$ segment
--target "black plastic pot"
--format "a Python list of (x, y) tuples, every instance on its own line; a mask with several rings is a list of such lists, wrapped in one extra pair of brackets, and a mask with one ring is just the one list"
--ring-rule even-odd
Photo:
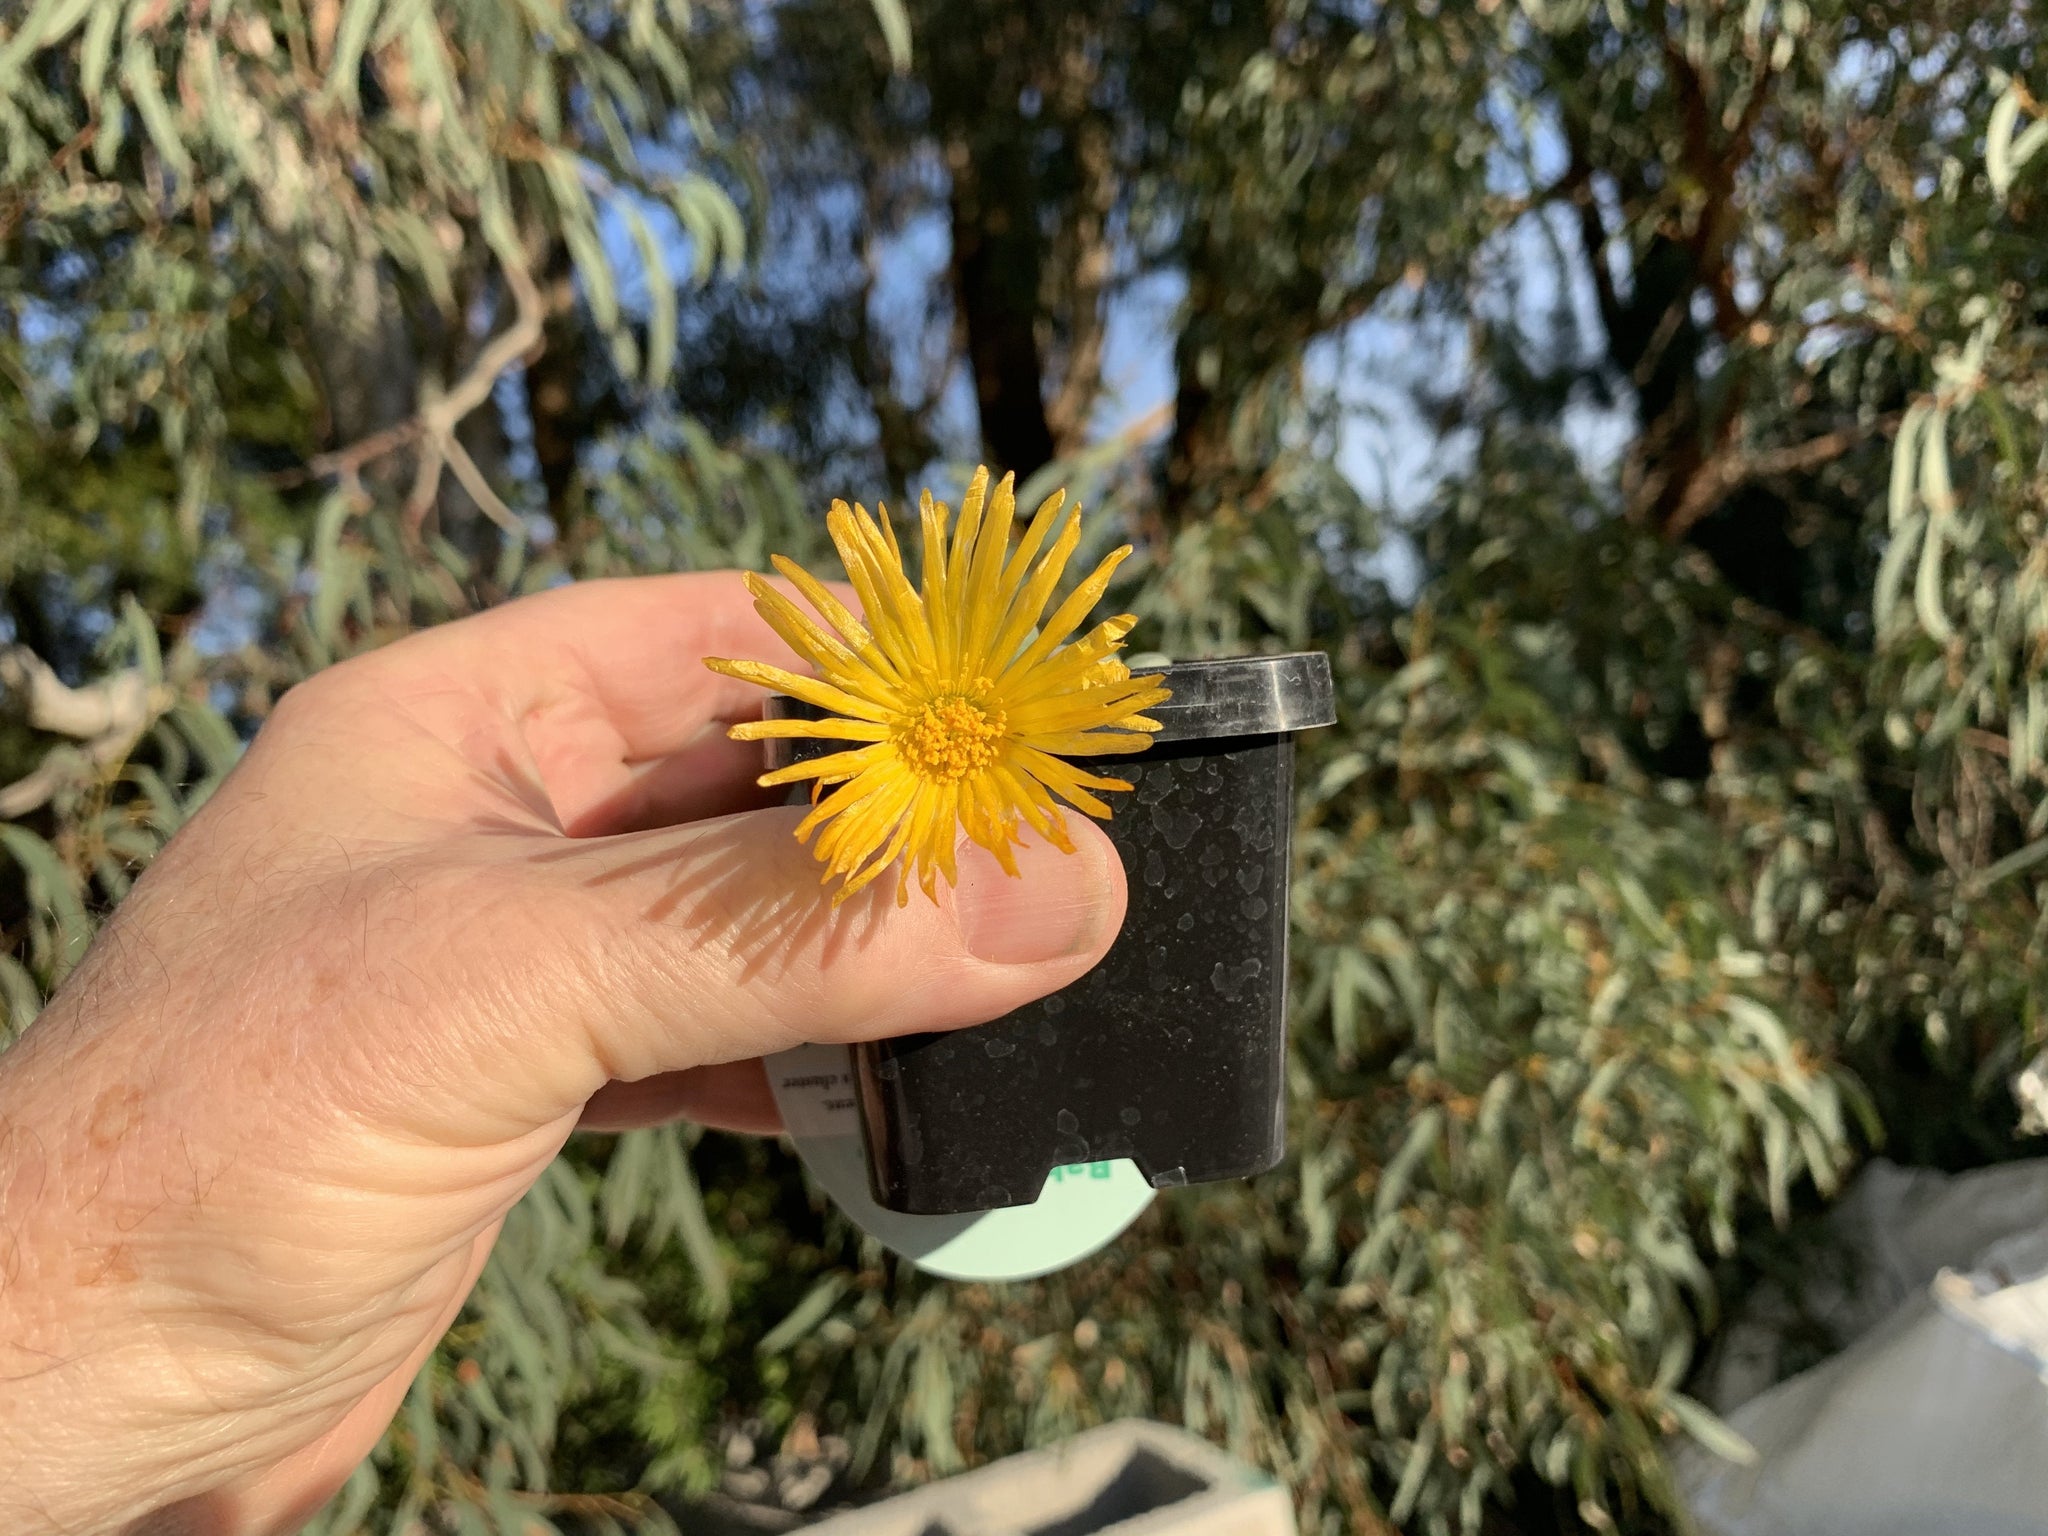
[[(1146, 752), (1087, 764), (1132, 783), (1107, 827), (1127, 871), (1130, 907), (1119, 937), (1100, 966), (1064, 990), (987, 1024), (951, 1033), (911, 1036), (854, 1049), (858, 1094), (873, 1193), (889, 1210), (952, 1215), (1033, 1202), (1054, 1169), (1129, 1157), (1156, 1188), (1236, 1178), (1269, 1170), (1284, 1154), (1284, 1085), (1289, 881), (1293, 816), (1293, 733), (1335, 720), (1329, 661), (1321, 652), (1188, 662), (1162, 668), (1173, 699), (1147, 711), (1164, 726)], [(771, 741), (771, 767), (834, 750), (834, 743)], [(770, 717), (822, 713), (780, 695), (768, 702)]]

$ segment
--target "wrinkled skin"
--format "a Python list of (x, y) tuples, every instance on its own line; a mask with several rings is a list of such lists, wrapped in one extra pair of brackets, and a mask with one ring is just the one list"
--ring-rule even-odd
[(758, 714), (759, 690), (709, 674), (704, 654), (791, 661), (731, 575), (583, 584), (512, 604), (331, 669), (289, 694), (215, 798), (170, 844), (0, 1071), (0, 1526), (10, 1532), (285, 1531), (308, 1518), (370, 1449), (475, 1280), (505, 1215), (573, 1133), (686, 1117), (741, 1130), (776, 1126), (758, 1057), (803, 1041), (851, 1041), (983, 1021), (1074, 980), (1099, 960), (1123, 917), (1124, 877), (1106, 838), (1074, 817), (1075, 857), (1032, 846), (1016, 881), (965, 847), (957, 890), (898, 909), (887, 879), (835, 912), (792, 828), (799, 815), (753, 787), (760, 749), (726, 741), (723, 725)]

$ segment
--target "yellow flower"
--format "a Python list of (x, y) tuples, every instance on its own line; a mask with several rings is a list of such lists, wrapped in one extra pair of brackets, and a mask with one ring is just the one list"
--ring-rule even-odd
[(993, 854), (1009, 875), (1018, 873), (1011, 849), (1027, 826), (1064, 851), (1073, 852), (1059, 801), (1104, 820), (1111, 810), (1093, 791), (1131, 789), (1126, 781), (1082, 772), (1064, 758), (1140, 751), (1159, 726), (1139, 711), (1170, 696), (1158, 676), (1133, 677), (1114, 655), (1136, 620), (1118, 615), (1069, 642), (1131, 549), (1113, 551), (1043, 623), (1040, 619), (1080, 538), (1080, 509), (1058, 491), (1042, 504), (1012, 551), (1015, 500), (1009, 475), (990, 494), (987, 470), (975, 474), (949, 540), (949, 508), (923, 495), (921, 591), (908, 580), (887, 512), (834, 502), (827, 525), (867, 617), (865, 624), (813, 577), (779, 555), (773, 564), (818, 611), (822, 626), (757, 574), (745, 578), (765, 621), (821, 674), (811, 678), (756, 661), (707, 659), (713, 671), (769, 687), (832, 712), (831, 718), (754, 721), (731, 728), (734, 739), (819, 738), (860, 744), (761, 776), (764, 787), (813, 780), (813, 809), (796, 830), (802, 842), (820, 829), (814, 853), (842, 883), (833, 901), (842, 903), (899, 858), (897, 901), (904, 904), (913, 866), (924, 893), (936, 900), (936, 876), (955, 882), (956, 826)]

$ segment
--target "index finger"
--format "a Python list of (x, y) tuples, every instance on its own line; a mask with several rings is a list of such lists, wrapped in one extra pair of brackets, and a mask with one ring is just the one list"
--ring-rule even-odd
[[(759, 716), (763, 694), (759, 687), (712, 673), (701, 664), (706, 656), (753, 658), (810, 671), (757, 613), (739, 572), (717, 572), (596, 580), (566, 585), (412, 637), (382, 653), (386, 667), (407, 667), (395, 680), (416, 714), (441, 715), (467, 740), (480, 724), (515, 734), (565, 830), (584, 835), (744, 808), (760, 765), (759, 748), (724, 741), (725, 726)], [(426, 693), (413, 693), (413, 681), (429, 681)]]

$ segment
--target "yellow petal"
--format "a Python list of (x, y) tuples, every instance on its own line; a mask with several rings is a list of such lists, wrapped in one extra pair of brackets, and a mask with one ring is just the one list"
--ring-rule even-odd
[[(910, 834), (911, 823), (908, 816), (903, 816), (888, 842), (866, 868), (850, 875), (833, 897), (833, 905), (837, 907), (864, 888), (893, 863), (897, 863)], [(907, 905), (904, 886), (907, 868), (899, 872), (898, 906)]]
[(831, 793), (815, 800), (811, 810), (796, 827), (795, 836), (799, 842), (807, 843), (816, 828), (831, 819), (848, 813), (882, 789), (888, 781), (887, 762), (878, 762), (867, 767), (838, 785)]
[(874, 763), (894, 756), (894, 748), (887, 743), (878, 743), (851, 751), (835, 753), (824, 757), (794, 764), (761, 775), (755, 782), (762, 787), (773, 787), (814, 779), (835, 783), (853, 776)]
[(957, 659), (957, 637), (947, 576), (949, 546), (947, 530), (950, 510), (924, 491), (919, 505), (924, 542), (920, 561), (923, 608), (935, 648), (935, 666), (941, 680), (954, 677)]
[(1003, 692), (1013, 706), (1025, 704), (1051, 693), (1073, 693), (1120, 647), (1136, 621), (1133, 615), (1120, 615), (1097, 625), (1094, 629), (1018, 676)]
[(1003, 666), (1007, 675), (1010, 660), (1037, 623), (1081, 537), (1080, 509), (1077, 505), (1069, 510), (1053, 547), (1041, 560), (1028, 581), (1013, 600), (989, 649), (990, 656)]
[(927, 895), (935, 898), (936, 858), (933, 848), (934, 828), (942, 829), (944, 836), (955, 835), (956, 830), (951, 811), (941, 790), (929, 785), (912, 807), (913, 830), (904, 855), (916, 866), (919, 883)]
[(903, 775), (886, 776), (874, 793), (834, 819), (817, 840), (816, 856), (829, 864), (833, 872), (845, 875), (857, 869), (880, 851), (903, 818), (918, 791), (916, 784)]
[(871, 535), (872, 524), (865, 525), (844, 501), (835, 503), (827, 521), (829, 533), (841, 557), (842, 564), (862, 604), (881, 650), (894, 659), (899, 676), (916, 667), (918, 659), (900, 618), (901, 606), (889, 574), (893, 568), (896, 584), (901, 582), (900, 567), (893, 566), (877, 535)]
[(1112, 815), (1109, 806), (1088, 791), (1092, 788), (1127, 792), (1132, 786), (1126, 781), (1087, 774), (1056, 758), (1019, 743), (1016, 753), (1019, 766), (1040, 780), (1051, 791), (1086, 813), (1098, 819), (1107, 820)]
[(1007, 712), (1007, 724), (1010, 731), (1020, 736), (1091, 729), (1100, 726), (1121, 726), (1139, 710), (1164, 701), (1168, 696), (1164, 689), (1149, 689), (1098, 700), (1093, 694), (1108, 690), (1095, 690), (1076, 696), (1046, 698)]
[(831, 683), (884, 706), (901, 710), (909, 703), (890, 679), (827, 633), (757, 575), (748, 572), (748, 585), (756, 594), (755, 610), (793, 649), (815, 661)]
[(790, 718), (742, 722), (729, 727), (728, 735), (732, 740), (747, 741), (767, 739), (802, 739), (806, 738), (879, 742), (888, 740), (892, 728), (883, 724), (834, 718), (819, 720)]
[(926, 855), (933, 861), (949, 886), (957, 886), (957, 869), (955, 852), (956, 830), (959, 820), (959, 788), (957, 784), (936, 786), (933, 792), (934, 814), (932, 823), (926, 832)]
[(934, 624), (923, 599), (909, 582), (891, 533), (886, 536), (862, 507), (853, 508), (847, 522), (858, 533), (858, 543), (880, 592), (869, 612), (871, 622), (879, 623), (886, 618), (895, 637), (894, 652), (905, 657), (904, 666), (929, 670), (939, 666), (934, 641)]
[(854, 695), (814, 678), (805, 677), (766, 663), (706, 657), (704, 665), (715, 672), (770, 688), (840, 714), (872, 721), (886, 721), (890, 712), (881, 705)]
[[(885, 503), (878, 502), (878, 515), (877, 522), (887, 557), (892, 566), (900, 572), (906, 569), (893, 529), (893, 524)], [(864, 517), (864, 509), (859, 509)]]
[(953, 599), (955, 621), (958, 628), (954, 638), (956, 657), (964, 654), (967, 612), (970, 596), (968, 585), (971, 566), (976, 557), (988, 495), (989, 471), (979, 466), (970, 481), (952, 536), (946, 571), (947, 588)]
[(1022, 738), (1024, 744), (1044, 753), (1063, 755), (1110, 755), (1142, 752), (1151, 746), (1151, 738), (1147, 733), (1097, 730), (1050, 733), (1034, 733)]
[(856, 651), (862, 651), (874, 641), (867, 628), (824, 584), (795, 562), (779, 554), (770, 556), (771, 563), (837, 631), (847, 646)]
[[(1001, 586), (1006, 599), (1013, 599), (1022, 588), (1039, 550), (1060, 520), (1060, 515), (1065, 505), (1066, 493), (1062, 488), (1045, 498), (1035, 512), (1014, 553), (1005, 564)], [(1078, 506), (1074, 510), (1077, 516), (1080, 510)]]
[(966, 677), (995, 674), (1002, 658), (990, 656), (989, 648), (1006, 610), (1002, 579), (1015, 511), (1014, 476), (1006, 474), (997, 486), (980, 528), (972, 570), (965, 574), (964, 601), (963, 671)]
[[(793, 562), (779, 555), (770, 557), (777, 570), (786, 577), (838, 633), (847, 648), (858, 657), (861, 666), (874, 673), (891, 687), (900, 690), (903, 682), (901, 671), (877, 642), (871, 631), (820, 582)], [(803, 617), (791, 604), (791, 610)]]
[(1007, 763), (1000, 763), (993, 769), (1011, 804), (1017, 806), (1027, 823), (1063, 852), (1071, 853), (1075, 851), (1059, 809), (1037, 779), (1012, 767)]
[(997, 792), (996, 780), (984, 774), (966, 783), (962, 818), (972, 838), (995, 857), (1007, 875), (1014, 878), (1021, 876), (1010, 848), (1016, 840), (1012, 833), (1013, 818), (1004, 814), (1008, 804)]
[(1006, 682), (1027, 672), (1064, 640), (1090, 612), (1105, 590), (1116, 569), (1134, 550), (1126, 545), (1110, 553), (1087, 579), (1076, 588), (1050, 619), (1045, 622), (1029, 647), (1008, 665), (999, 682)]

